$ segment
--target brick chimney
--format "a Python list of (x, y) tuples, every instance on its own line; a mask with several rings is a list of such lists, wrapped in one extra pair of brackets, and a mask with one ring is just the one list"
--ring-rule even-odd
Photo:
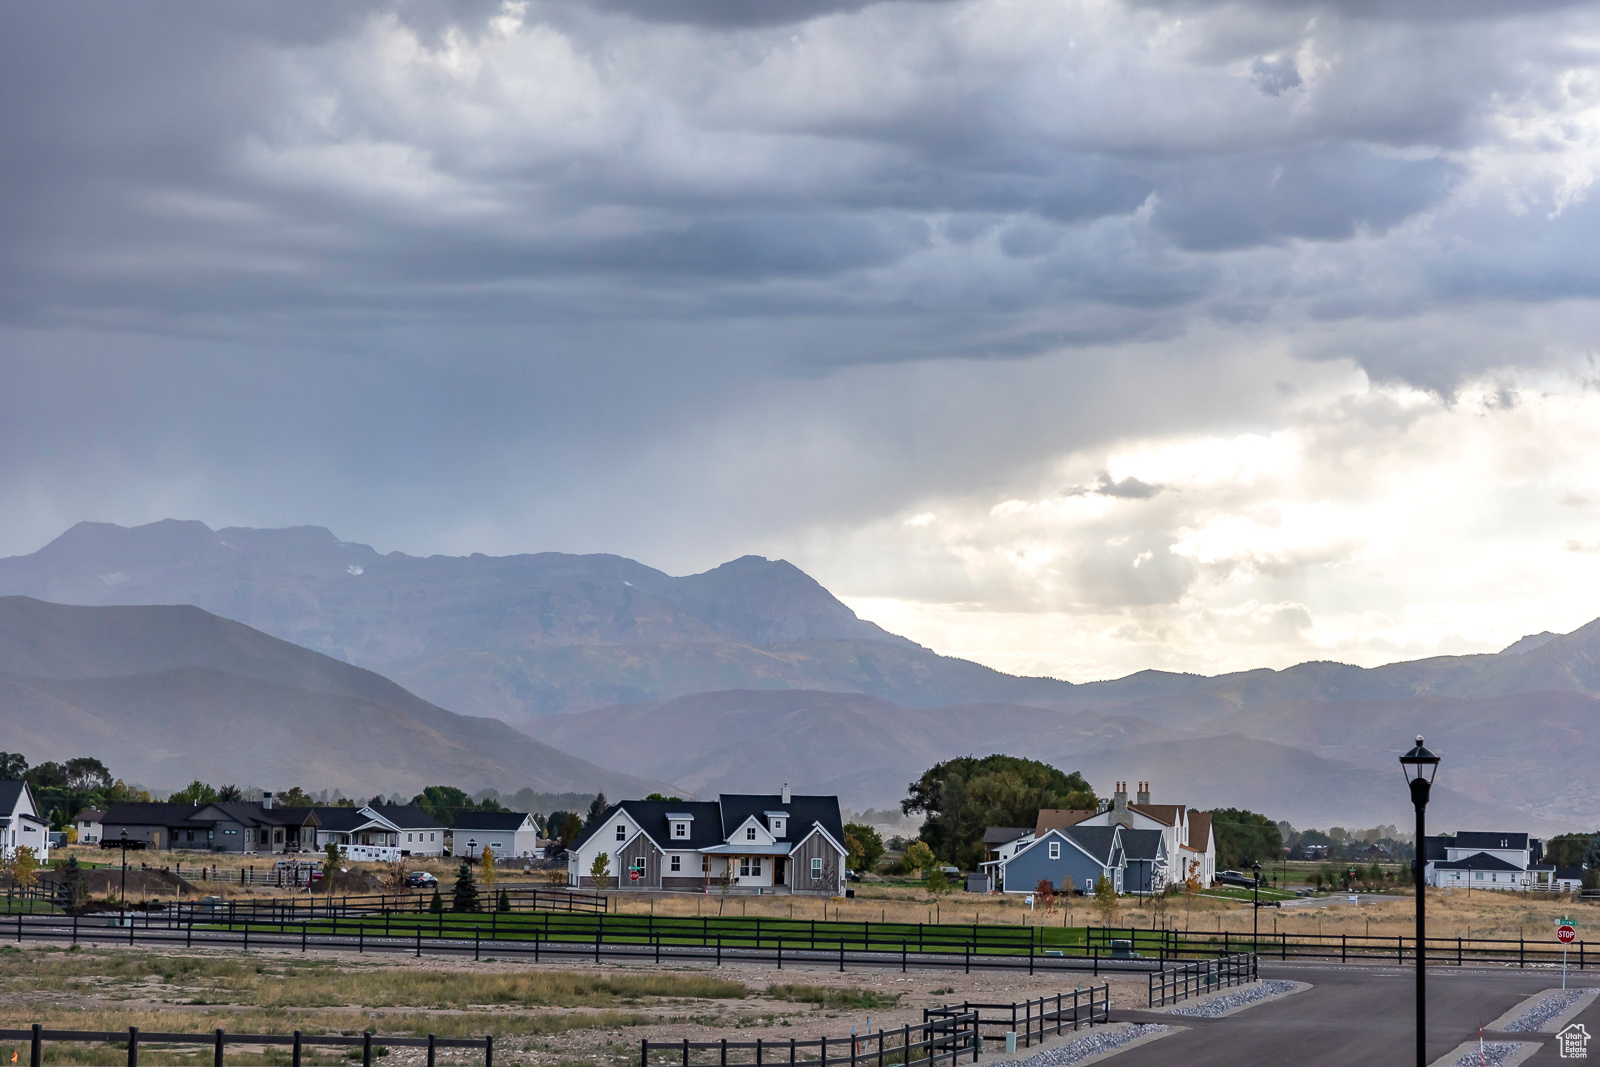
[(1134, 825), (1128, 806), (1127, 782), (1118, 780), (1115, 785), (1110, 812), (1110, 823), (1114, 825), (1118, 824), (1131, 829)]
[(1135, 803), (1142, 806), (1150, 804), (1150, 790), (1149, 781), (1140, 782), (1136, 797)]

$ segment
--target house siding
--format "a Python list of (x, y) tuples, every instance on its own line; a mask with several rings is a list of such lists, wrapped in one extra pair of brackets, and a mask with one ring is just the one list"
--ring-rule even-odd
[[(1061, 841), (1061, 858), (1056, 860), (1049, 859), (1049, 843), (1051, 839), (1047, 838), (1020, 853), (1007, 862), (1004, 868), (1005, 892), (1010, 893), (1033, 893), (1041, 880), (1048, 880), (1057, 892), (1064, 892), (1069, 879), (1074, 891), (1092, 893), (1095, 883), (1108, 872), (1103, 865), (1085, 854), (1068, 842)], [(1120, 872), (1116, 872), (1118, 876), (1113, 881), (1121, 882)]]
[[(661, 883), (662, 853), (643, 832), (634, 835), (614, 856), (616, 867), (614, 874), (619, 889), (638, 889), (659, 888)], [(639, 881), (634, 881), (630, 876), (630, 871), (636, 863), (641, 863), (643, 868)]]
[[(842, 858), (837, 850), (819, 832), (812, 835), (792, 852), (788, 866), (787, 877), (792, 891), (799, 893), (812, 893), (832, 896), (838, 894), (838, 883), (842, 873)], [(811, 875), (812, 859), (819, 857), (823, 860), (822, 879), (814, 880)]]

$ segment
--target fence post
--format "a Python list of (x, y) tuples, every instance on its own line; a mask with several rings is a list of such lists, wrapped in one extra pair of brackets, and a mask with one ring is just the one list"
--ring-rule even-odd
[(481, 940), (481, 929), (475, 927), (474, 932), (474, 957), (476, 963), (480, 958)]
[(371, 1045), (372, 1031), (368, 1030), (363, 1032), (362, 1057), (363, 1067), (371, 1067), (372, 1061), (372, 1049)]
[(72, 944), (76, 945), (78, 938), (78, 930), (79, 918), (78, 914), (74, 911), (73, 916), (72, 934), (71, 938)]
[(682, 1067), (688, 1067), (690, 1058), (689, 1043), (689, 1039), (685, 1037), (682, 1044)]
[(30, 1054), (30, 1067), (42, 1067), (42, 1049), (41, 1024), (34, 1023), (32, 1027)]
[(364, 953), (364, 926), (358, 926), (358, 953)]
[(138, 1026), (130, 1026), (128, 1040), (128, 1055), (127, 1057), (128, 1067), (138, 1067)]
[(727, 1038), (721, 1038), (720, 1063), (722, 1067), (726, 1067), (727, 1061)]
[[(820, 1067), (827, 1067), (827, 1038), (825, 1036), (821, 1038), (820, 1049)], [(725, 1064), (725, 1049), (723, 1063)]]
[(646, 1038), (641, 1040), (641, 1046), (640, 1067), (648, 1067), (648, 1052), (649, 1040)]
[(484, 1067), (493, 1067), (493, 1044), (494, 1038), (492, 1033), (485, 1036), (485, 1063)]
[(224, 1030), (221, 1028), (216, 1028), (214, 1032), (214, 1042), (213, 1067), (223, 1067), (224, 1051)]
[(292, 1061), (292, 1067), (302, 1067), (302, 1032), (296, 1028), (293, 1032)]
[(426, 1067), (435, 1067), (435, 1035), (431, 1033), (426, 1036), (428, 1041), (427, 1052)]

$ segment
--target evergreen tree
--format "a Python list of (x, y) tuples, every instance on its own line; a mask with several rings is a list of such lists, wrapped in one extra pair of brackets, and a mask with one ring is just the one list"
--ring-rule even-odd
[(500, 891), (497, 907), (500, 912), (510, 912), (511, 906), (508, 894), (503, 887)]
[(429, 911), (433, 914), (440, 914), (444, 911), (442, 896), (436, 884), (433, 891), (429, 906)]
[(460, 866), (453, 893), (452, 910), (456, 912), (476, 912), (480, 911), (478, 889), (469, 865), (464, 859)]

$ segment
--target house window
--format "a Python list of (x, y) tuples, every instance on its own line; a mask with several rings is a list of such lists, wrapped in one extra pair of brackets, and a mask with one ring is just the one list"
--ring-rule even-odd
[(1479, 871), (1475, 873), (1475, 880), (1483, 880), (1483, 872)]
[(708, 873), (709, 871), (709, 856), (702, 856), (702, 871)]
[(430, 841), (434, 841), (436, 838), (436, 833), (430, 833), (429, 838)]
[(752, 841), (756, 840), (757, 836), (756, 830), (753, 826), (746, 829), (746, 839)]
[(620, 824), (615, 827), (616, 840), (619, 842), (625, 841), (626, 837), (626, 829), (625, 825)]
[(751, 874), (751, 860), (747, 857), (741, 857), (739, 865), (739, 877), (749, 877)]
[(1052, 860), (1059, 860), (1061, 856), (1060, 842), (1052, 841), (1049, 845), (1049, 858)]
[(780, 837), (784, 835), (785, 829), (785, 821), (781, 819), (773, 820), (772, 830), (775, 836)]
[(823, 872), (823, 860), (819, 857), (815, 857), (811, 859), (811, 877), (815, 880), (821, 880)]
[(672, 855), (670, 859), (670, 870), (673, 872), (679, 872), (681, 868), (681, 857), (677, 855)]
[(673, 824), (673, 837), (681, 839), (688, 837), (688, 823), (679, 822)]

